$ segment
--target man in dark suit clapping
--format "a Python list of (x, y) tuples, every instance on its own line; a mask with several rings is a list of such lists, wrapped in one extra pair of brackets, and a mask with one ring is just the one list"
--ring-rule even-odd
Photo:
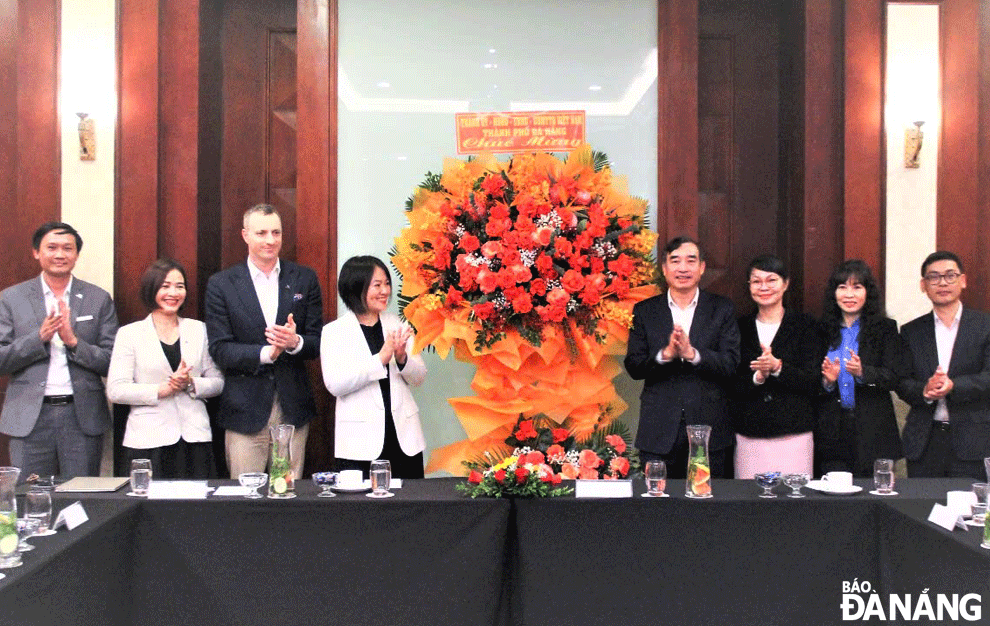
[(953, 252), (939, 251), (928, 256), (922, 265), (921, 289), (933, 303), (933, 311), (903, 325), (901, 334), (909, 351), (914, 373), (901, 381), (898, 390), (900, 397), (911, 405), (902, 437), (910, 477), (957, 476), (986, 480), (983, 458), (990, 456), (990, 314), (964, 307), (960, 298), (967, 284), (961, 260)]
[(663, 250), (662, 269), (668, 288), (668, 293), (639, 302), (633, 309), (634, 318), (624, 365), (632, 379), (644, 380), (639, 425), (635, 444), (643, 461), (661, 459), (665, 461), (670, 478), (686, 477), (688, 448), (685, 426), (689, 424), (709, 425), (712, 429), (709, 444), (712, 477), (725, 477), (731, 467), (733, 437), (728, 418), (727, 393), (740, 357), (740, 338), (732, 303), (726, 298), (699, 289), (699, 282), (706, 268), (703, 255), (697, 241), (679, 236), (668, 243)]
[(309, 422), (317, 413), (304, 361), (318, 357), (322, 322), (322, 295), (315, 271), (279, 258), (282, 241), (282, 227), (279, 214), (272, 205), (260, 204), (249, 209), (244, 216), (242, 236), (248, 248), (248, 259), (209, 278), (205, 296), (205, 315), (211, 356), (225, 374), (225, 386), (220, 398), (219, 421), (225, 431), (225, 447), (228, 466), (233, 478), (244, 472), (265, 471), (269, 453), (269, 426), (284, 423), (296, 427), (291, 449), (293, 476), (301, 478)]

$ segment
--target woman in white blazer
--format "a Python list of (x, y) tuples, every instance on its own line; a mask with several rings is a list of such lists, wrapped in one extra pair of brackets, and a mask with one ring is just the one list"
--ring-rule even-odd
[(211, 428), (204, 399), (218, 395), (222, 391), (224, 379), (208, 353), (206, 327), (201, 321), (179, 317), (178, 312), (186, 297), (186, 281), (184, 269), (176, 262), (161, 258), (148, 268), (141, 281), (141, 299), (152, 312), (145, 318), (120, 328), (115, 341), (108, 374), (107, 393), (111, 402), (131, 405), (122, 444), (129, 458), (151, 458), (155, 478), (208, 478), (214, 475)]
[(338, 292), (349, 311), (323, 328), (321, 340), (321, 367), (326, 388), (336, 397), (335, 452), (339, 469), (360, 469), (367, 474), (371, 460), (385, 459), (390, 461), (394, 478), (420, 478), (424, 476), (423, 453), (425, 445), (418, 409), (409, 387), (421, 385), (426, 375), (426, 368), (421, 356), (411, 354), (413, 339), (411, 329), (386, 310), (391, 296), (390, 274), (382, 261), (372, 256), (358, 256), (347, 260), (342, 267), (338, 281)]

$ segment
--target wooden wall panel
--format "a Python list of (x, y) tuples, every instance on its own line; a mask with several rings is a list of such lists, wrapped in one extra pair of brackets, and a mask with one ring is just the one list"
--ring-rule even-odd
[[(979, 28), (979, 118), (976, 127), (978, 135), (978, 173), (979, 181), (978, 188), (979, 194), (977, 205), (984, 210), (977, 223), (985, 226), (990, 218), (987, 214), (990, 209), (990, 3), (982, 2), (979, 6), (978, 24)], [(990, 310), (990, 278), (985, 274), (975, 274), (980, 281), (968, 284), (967, 302), (984, 310)], [(970, 261), (970, 265), (980, 266), (985, 273), (990, 263), (990, 233), (986, 227), (976, 228), (978, 239), (977, 243), (980, 253), (978, 257)]]
[(985, 189), (981, 189), (981, 170), (986, 177), (986, 162), (990, 155), (979, 151), (989, 129), (980, 126), (980, 122), (986, 120), (986, 113), (980, 113), (988, 103), (980, 97), (986, 90), (985, 82), (990, 78), (986, 73), (981, 74), (981, 58), (988, 41), (980, 42), (981, 24), (981, 15), (986, 19), (986, 3), (979, 0), (951, 0), (941, 4), (942, 80), (942, 133), (938, 160), (937, 215), (937, 246), (954, 251), (964, 260), (968, 281), (966, 301), (979, 308), (988, 307), (987, 287), (990, 276), (987, 236), (983, 232), (990, 216)]
[(661, 249), (666, 240), (679, 235), (698, 236), (698, 37), (698, 3), (679, 0), (658, 0), (658, 49), (659, 59), (658, 82), (658, 194), (657, 227)]
[(185, 309), (195, 315), (199, 308), (197, 274), (194, 270), (198, 265), (198, 206), (199, 54), (200, 44), (199, 23), (200, 19), (199, 0), (166, 0), (161, 4), (160, 29), (164, 35), (159, 46), (159, 113), (160, 117), (159, 154), (158, 256), (169, 256), (180, 262), (187, 269), (187, 297)]
[[(0, 290), (37, 275), (40, 267), (31, 253), (31, 237), (40, 223), (60, 218), (61, 158), (57, 99), (58, 80), (59, 2), (55, 0), (38, 0), (31, 2), (0, 0), (0, 146), (0, 201), (3, 207), (4, 252), (0, 257)], [(0, 434), (0, 465), (9, 465), (7, 437)], [(2, 403), (8, 377), (0, 375), (0, 403)]]
[[(298, 94), (297, 185), (297, 215), (299, 224), (306, 227), (297, 230), (298, 262), (313, 268), (320, 280), (324, 298), (324, 320), (329, 321), (336, 318), (336, 296), (337, 172), (337, 0), (300, 0), (297, 9)], [(333, 398), (325, 391), (318, 363), (310, 366), (311, 382), (316, 393), (318, 416), (311, 425), (308, 443), (307, 462), (308, 471), (326, 469), (333, 456)]]
[(829, 275), (843, 258), (843, 115), (842, 111), (843, 59), (843, 3), (839, 0), (806, 0), (803, 7), (804, 25), (801, 77), (802, 119), (801, 195), (803, 206), (802, 258), (804, 311), (820, 316), (823, 290)]
[(884, 96), (883, 61), (885, 53), (885, 0), (862, 0), (846, 3), (844, 19), (845, 27), (845, 79), (844, 102), (845, 107), (844, 166), (844, 253), (847, 258), (859, 258), (867, 262), (874, 271), (880, 284), (884, 284), (885, 268), (885, 244), (886, 156), (883, 118)]
[[(60, 216), (61, 168), (60, 133), (58, 118), (58, 69), (59, 3), (55, 0), (44, 0), (32, 2), (20, 2), (18, 14), (17, 109), (17, 212), (32, 223), (23, 225), (32, 231), (43, 222)], [(27, 253), (30, 275), (39, 272), (37, 262)]]
[(118, 33), (118, 79), (120, 95), (119, 104), (116, 158), (116, 189), (114, 298), (121, 324), (133, 321), (146, 314), (137, 286), (145, 269), (158, 256), (159, 208), (159, 2), (155, 0), (119, 0)]
[(200, 2), (199, 45), (199, 58), (198, 155), (197, 268), (186, 268), (196, 273), (198, 286), (197, 294), (201, 312), (207, 279), (221, 267), (221, 251), (222, 231), (221, 212), (222, 194), (221, 190), (222, 110), (222, 60), (221, 49), (222, 5), (217, 1)]

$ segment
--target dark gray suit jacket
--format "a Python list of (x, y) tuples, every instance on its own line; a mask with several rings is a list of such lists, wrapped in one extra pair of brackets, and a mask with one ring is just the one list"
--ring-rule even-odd
[(713, 428), (709, 442), (712, 450), (724, 449), (734, 443), (728, 413), (728, 396), (740, 357), (740, 335), (732, 304), (729, 299), (701, 290), (689, 333), (692, 346), (701, 354), (701, 360), (697, 366), (678, 360), (663, 364), (656, 362), (656, 356), (667, 344), (673, 328), (673, 322), (666, 294), (653, 297), (636, 304), (633, 310), (634, 319), (624, 363), (629, 375), (635, 380), (644, 380), (640, 419), (635, 445), (638, 449), (660, 454), (670, 453), (678, 435), (682, 413), (688, 424), (707, 424)]
[[(0, 432), (15, 437), (26, 437), (33, 429), (40, 413), (49, 367), (49, 344), (42, 342), (38, 333), (46, 314), (40, 276), (5, 289), (0, 295), (0, 374), (11, 374), (0, 418)], [(101, 288), (73, 277), (69, 297), (72, 325), (78, 340), (75, 350), (67, 353), (76, 414), (82, 431), (89, 435), (99, 435), (109, 430), (111, 423), (102, 377), (107, 374), (114, 340), (118, 327), (116, 311), (109, 294)]]
[[(977, 460), (990, 456), (990, 314), (964, 306), (947, 375), (953, 382), (953, 389), (946, 399), (949, 413), (953, 451), (960, 460)], [(902, 436), (905, 456), (910, 460), (918, 460), (926, 448), (936, 403), (926, 403), (923, 397), (924, 386), (938, 366), (933, 313), (928, 313), (904, 325), (900, 331), (908, 349), (913, 371), (910, 376), (901, 380), (897, 391), (900, 397), (911, 406)]]

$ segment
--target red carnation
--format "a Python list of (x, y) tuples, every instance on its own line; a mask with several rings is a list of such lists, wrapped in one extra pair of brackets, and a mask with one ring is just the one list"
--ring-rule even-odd
[(584, 287), (585, 283), (585, 278), (581, 273), (572, 269), (567, 271), (561, 279), (561, 284), (568, 292), (573, 293), (581, 291)]
[(629, 256), (623, 253), (616, 259), (608, 263), (608, 269), (613, 272), (626, 279), (635, 269), (635, 263)]
[(610, 469), (614, 474), (618, 474), (619, 476), (624, 477), (628, 474), (630, 467), (630, 463), (627, 457), (615, 457), (610, 462)]
[(490, 302), (486, 302), (482, 303), (476, 304), (473, 307), (473, 312), (476, 318), (480, 320), (488, 320), (494, 316), (494, 305)]
[(470, 253), (478, 249), (480, 245), (479, 239), (473, 235), (469, 234), (466, 234), (460, 238), (459, 243), (460, 247), (466, 252)]
[(505, 185), (505, 181), (501, 175), (489, 175), (481, 182), (481, 187), (488, 195), (496, 197), (503, 195)]
[(464, 301), (462, 292), (452, 286), (448, 288), (446, 296), (446, 304), (450, 307), (454, 307), (460, 305)]
[[(547, 460), (553, 462), (561, 462), (565, 457), (566, 453), (563, 447), (557, 443), (555, 443), (548, 447), (546, 454)], [(558, 430), (564, 430), (562, 429), (554, 429), (554, 433)]]
[(530, 473), (527, 469), (520, 467), (515, 470), (515, 476), (517, 484), (522, 484), (526, 482)]
[(494, 477), (495, 480), (500, 483), (504, 483), (506, 476), (505, 470), (499, 470), (495, 472)]
[(479, 471), (473, 470), (469, 473), (468, 482), (474, 484), (480, 484), (483, 480), (483, 476)]
[(498, 287), (499, 281), (498, 273), (493, 272), (486, 268), (480, 268), (477, 277), (477, 281), (482, 292), (487, 294), (493, 292)]
[(500, 219), (490, 219), (485, 227), (486, 233), (489, 237), (499, 237), (510, 230), (512, 226), (511, 220), (507, 218)]
[(588, 284), (581, 292), (579, 298), (584, 305), (589, 306), (593, 306), (599, 303), (601, 299), (601, 294), (599, 290), (595, 288), (592, 284)]
[(617, 278), (612, 281), (611, 286), (613, 290), (618, 298), (625, 298), (630, 290), (630, 286), (629, 282), (623, 279)]
[(530, 283), (530, 290), (532, 294), (538, 296), (542, 296), (546, 294), (546, 281), (541, 278), (535, 278)]
[(553, 270), (553, 262), (550, 256), (543, 253), (540, 253), (535, 262), (537, 270), (541, 275), (546, 275)]
[(533, 420), (524, 420), (519, 423), (519, 427), (514, 435), (517, 440), (521, 442), (531, 439), (536, 438), (538, 434), (533, 425)]
[(554, 444), (558, 444), (566, 440), (570, 435), (569, 430), (565, 428), (556, 428), (552, 430), (552, 436)]
[(558, 288), (553, 288), (546, 296), (547, 301), (550, 305), (565, 306), (571, 297), (564, 289)]
[(523, 464), (539, 465), (543, 464), (545, 460), (543, 453), (537, 450), (538, 451), (532, 451), (524, 455), (523, 460)]
[(549, 245), (552, 239), (553, 231), (551, 228), (544, 226), (538, 228), (532, 235), (534, 242), (544, 247)]
[(481, 252), (483, 256), (490, 259), (501, 254), (503, 251), (503, 247), (501, 243), (497, 241), (489, 241), (481, 246)]
[(533, 310), (533, 305), (531, 297), (525, 291), (511, 300), (511, 304), (514, 310), (515, 311), (520, 314), (525, 314)]
[(607, 435), (605, 438), (607, 444), (614, 448), (619, 455), (623, 454), (627, 448), (625, 440), (619, 435)]
[(508, 207), (505, 203), (501, 202), (496, 202), (491, 208), (489, 213), (492, 218), (499, 219), (504, 219), (510, 217), (510, 212)]
[(557, 238), (554, 243), (555, 255), (559, 258), (567, 258), (574, 252), (571, 244), (567, 239), (561, 238)]
[(590, 258), (590, 263), (589, 267), (592, 274), (599, 274), (604, 273), (605, 269), (605, 262), (599, 257), (595, 256)]

